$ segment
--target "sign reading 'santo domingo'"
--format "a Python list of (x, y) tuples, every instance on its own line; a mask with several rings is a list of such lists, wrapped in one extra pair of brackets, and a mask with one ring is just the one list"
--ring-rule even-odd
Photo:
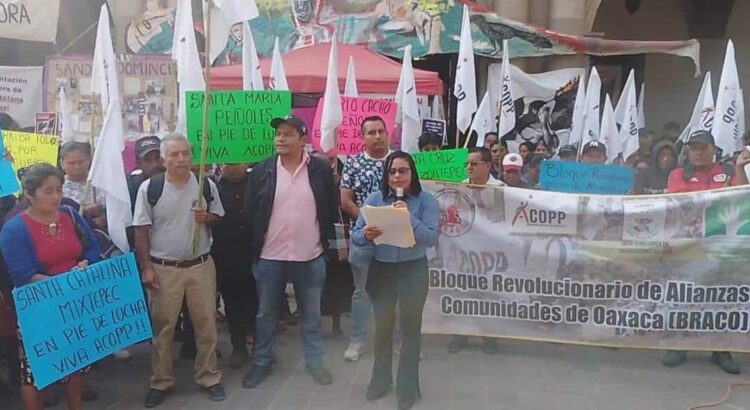
[[(206, 137), (208, 141), (206, 159), (208, 163), (230, 164), (235, 163), (258, 162), (273, 155), (275, 151), (275, 131), (270, 124), (273, 118), (288, 116), (291, 111), (291, 93), (287, 91), (215, 91), (210, 93), (208, 133)], [(188, 137), (193, 146), (193, 156), (196, 163), (200, 160), (203, 129), (204, 92), (187, 92), (187, 119)]]

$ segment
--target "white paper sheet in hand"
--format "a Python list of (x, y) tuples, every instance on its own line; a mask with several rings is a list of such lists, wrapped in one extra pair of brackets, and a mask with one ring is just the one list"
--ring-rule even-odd
[(373, 207), (368, 205), (361, 209), (365, 220), (368, 225), (376, 226), (382, 230), (382, 235), (372, 241), (377, 245), (389, 245), (402, 248), (409, 248), (414, 247), (416, 243), (411, 222), (411, 217), (407, 209), (403, 208), (399, 209), (392, 206)]

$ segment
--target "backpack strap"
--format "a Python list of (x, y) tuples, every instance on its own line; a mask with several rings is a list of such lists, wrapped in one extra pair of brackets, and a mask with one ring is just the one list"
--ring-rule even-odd
[(154, 175), (149, 178), (149, 185), (147, 189), (147, 199), (149, 204), (152, 208), (156, 206), (163, 192), (165, 181), (165, 173), (161, 173)]
[[(149, 205), (153, 208), (158, 202), (163, 193), (165, 182), (165, 173), (159, 173), (149, 178), (149, 185), (147, 191), (147, 197)], [(206, 202), (207, 206), (214, 200), (211, 189), (210, 183), (207, 179), (203, 185), (203, 196)], [(198, 182), (200, 177), (194, 173), (192, 173)]]

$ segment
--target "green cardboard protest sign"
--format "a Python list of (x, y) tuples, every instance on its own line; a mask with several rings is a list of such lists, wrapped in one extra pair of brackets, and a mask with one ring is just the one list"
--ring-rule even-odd
[(418, 172), (419, 178), (426, 180), (433, 180), (455, 182), (461, 182), (467, 178), (466, 165), (468, 158), (468, 149), (452, 149), (450, 150), (445, 150), (415, 153), (413, 156)]
[[(234, 163), (259, 162), (275, 154), (275, 130), (269, 125), (273, 118), (288, 116), (291, 112), (291, 93), (287, 91), (210, 91), (207, 155), (206, 159), (207, 163), (229, 164)], [(203, 128), (204, 92), (187, 92), (186, 100), (188, 138), (193, 145), (193, 157), (196, 164), (200, 161)]]

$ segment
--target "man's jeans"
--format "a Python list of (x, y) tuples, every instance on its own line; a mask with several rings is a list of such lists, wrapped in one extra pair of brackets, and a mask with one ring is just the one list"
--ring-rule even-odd
[(349, 261), (353, 275), (354, 291), (352, 295), (351, 308), (352, 321), (351, 322), (351, 332), (350, 339), (351, 343), (365, 344), (367, 340), (367, 334), (372, 311), (371, 301), (366, 289), (368, 273), (373, 253), (373, 247), (364, 247), (350, 246)]
[(299, 307), (305, 359), (307, 367), (313, 367), (322, 366), (322, 358), (324, 354), (321, 331), (321, 299), (326, 277), (326, 263), (322, 255), (312, 261), (304, 262), (273, 261), (261, 259), (253, 269), (258, 292), (259, 306), (257, 317), (257, 332), (254, 359), (254, 366), (269, 366), (272, 361), (272, 351), (276, 336), (282, 301), (285, 296), (286, 283), (290, 278), (294, 286), (295, 294)]
[[(350, 246), (349, 261), (353, 275), (354, 287), (354, 291), (352, 295), (351, 310), (352, 319), (350, 341), (353, 344), (366, 344), (368, 330), (372, 313), (372, 304), (369, 295), (366, 290), (368, 278), (368, 274), (373, 257), (373, 247), (362, 247)], [(400, 343), (400, 324), (396, 323), (393, 340), (397, 347)]]

